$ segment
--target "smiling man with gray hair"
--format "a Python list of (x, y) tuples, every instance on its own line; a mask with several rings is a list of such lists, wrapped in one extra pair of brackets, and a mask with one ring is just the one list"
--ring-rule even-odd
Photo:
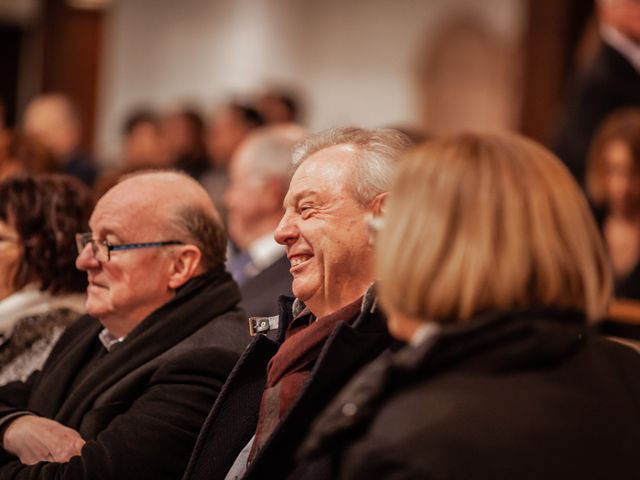
[(275, 242), (273, 235), (282, 215), (282, 203), (287, 191), (292, 172), (291, 156), (295, 146), (303, 139), (306, 133), (302, 127), (294, 124), (281, 124), (257, 129), (242, 143), (232, 158), (229, 168), (229, 185), (225, 194), (229, 237), (241, 251), (229, 260), (230, 269), (241, 289), (243, 308), (249, 316), (265, 316), (277, 314), (278, 295), (291, 295), (291, 277), (289, 271), (290, 266), (283, 246)]
[(391, 345), (385, 320), (377, 308), (374, 294), (373, 250), (369, 240), (368, 218), (380, 214), (389, 188), (395, 162), (409, 145), (409, 140), (400, 132), (384, 129), (339, 128), (308, 136), (293, 154), (294, 171), (284, 203), (284, 214), (275, 232), (275, 240), (285, 247), (293, 279), (291, 287), (296, 298), (280, 298), (279, 316), (253, 320), (251, 327), (256, 337), (245, 352), (205, 422), (184, 479), (284, 478), (293, 465), (295, 449), (304, 437), (312, 420), (352, 375)]

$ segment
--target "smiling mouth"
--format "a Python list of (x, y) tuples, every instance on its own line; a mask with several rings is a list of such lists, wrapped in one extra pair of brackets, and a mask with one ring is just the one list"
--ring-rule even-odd
[(292, 269), (293, 269), (304, 263), (309, 260), (312, 256), (310, 255), (297, 255), (297, 256), (290, 258), (291, 268)]

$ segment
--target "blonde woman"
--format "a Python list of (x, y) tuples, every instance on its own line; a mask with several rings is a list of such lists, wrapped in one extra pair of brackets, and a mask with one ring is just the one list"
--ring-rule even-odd
[(510, 134), (480, 135), (469, 134), (433, 141), (416, 149), (402, 163), (390, 196), (376, 248), (380, 295), (392, 335), (409, 343), (408, 347), (371, 365), (354, 380), (316, 422), (303, 449), (304, 460), (295, 475), (313, 478), (306, 473), (322, 471), (336, 478), (497, 479), (640, 478), (637, 450), (640, 443), (640, 357), (635, 351), (593, 335), (588, 327), (605, 313), (610, 298), (611, 280), (605, 250), (586, 202), (568, 172), (550, 152), (530, 140)]

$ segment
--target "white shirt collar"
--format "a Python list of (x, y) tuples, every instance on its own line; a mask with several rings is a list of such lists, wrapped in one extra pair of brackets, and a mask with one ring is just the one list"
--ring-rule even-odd
[(415, 347), (422, 344), (427, 341), (434, 339), (436, 335), (440, 332), (440, 327), (437, 323), (431, 322), (427, 322), (418, 328), (411, 338), (409, 342), (411, 346)]
[(260, 237), (253, 242), (248, 249), (253, 265), (260, 271), (264, 270), (285, 254), (285, 250), (284, 246), (278, 244), (273, 237), (273, 231)]
[(126, 339), (126, 335), (119, 337), (114, 337), (105, 327), (99, 334), (99, 338), (101, 342), (107, 351), (111, 352), (115, 346), (121, 343)]
[(618, 30), (608, 25), (602, 25), (600, 29), (602, 38), (606, 43), (617, 51), (630, 62), (634, 69), (640, 73), (640, 45), (639, 45)]

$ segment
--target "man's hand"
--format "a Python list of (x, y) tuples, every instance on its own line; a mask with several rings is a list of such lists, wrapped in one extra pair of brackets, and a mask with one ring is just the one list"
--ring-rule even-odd
[(85, 443), (79, 433), (53, 420), (33, 415), (26, 415), (17, 418), (11, 422), (4, 432), (3, 439), (3, 445), (5, 450), (17, 456), (23, 464), (31, 465), (42, 461), (65, 463), (72, 457), (80, 454), (81, 449)]

